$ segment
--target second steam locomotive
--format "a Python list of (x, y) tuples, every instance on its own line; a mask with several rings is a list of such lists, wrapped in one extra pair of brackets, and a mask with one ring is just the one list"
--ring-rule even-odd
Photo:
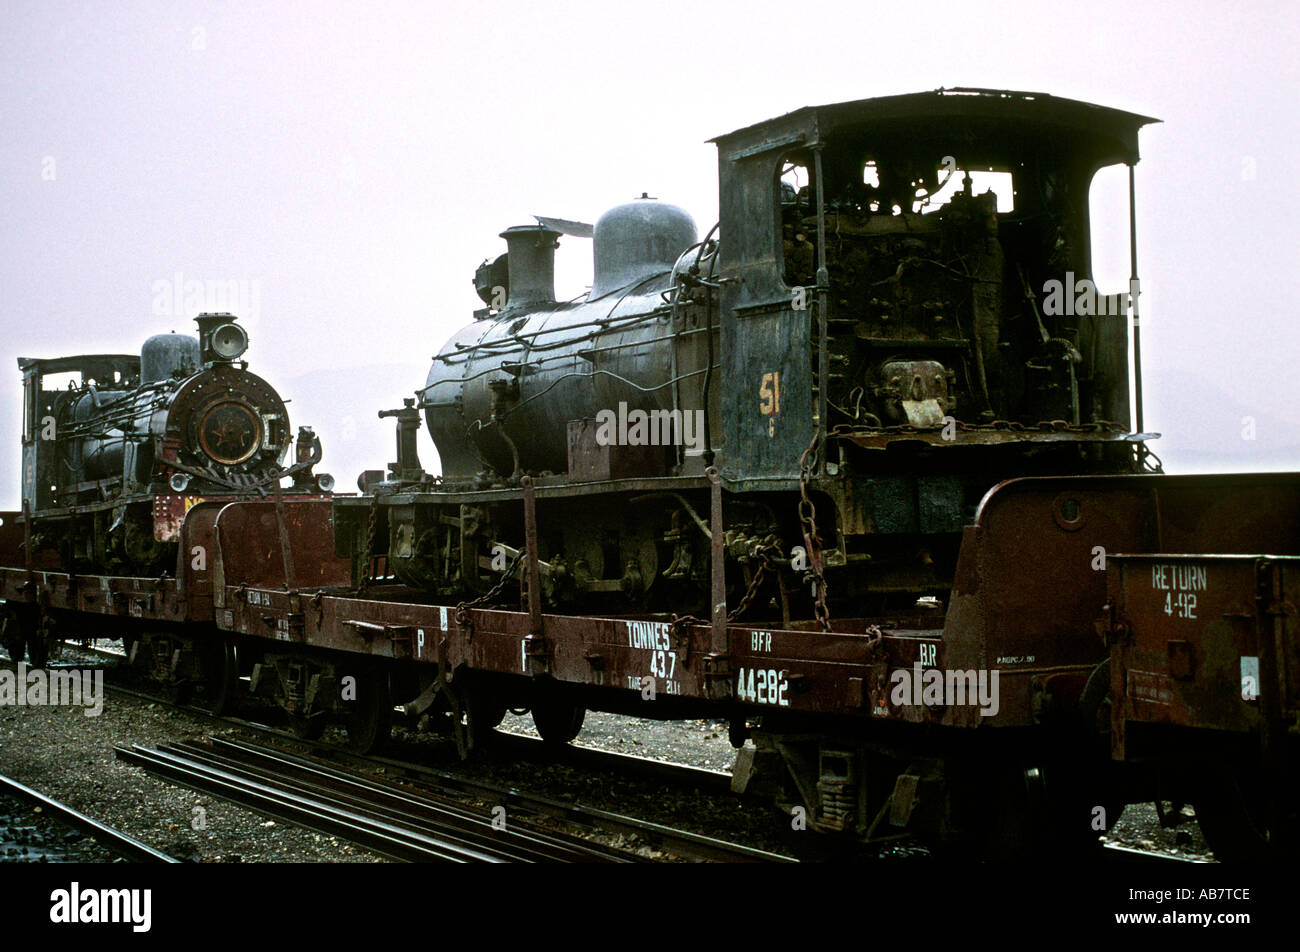
[(299, 431), (296, 461), (286, 469), (282, 466), (294, 440), (286, 407), (276, 390), (239, 360), (248, 347), (248, 336), (232, 314), (214, 313), (197, 316), (198, 336), (170, 333), (149, 337), (139, 355), (90, 355), (52, 359), (20, 359), (24, 391), (22, 486), (24, 513), (39, 546), (54, 549), (67, 567), (119, 574), (153, 574), (174, 569), (175, 545), (184, 513), (199, 499), (267, 496), (285, 476), (293, 476), (297, 492), (318, 493), (331, 489), (332, 477), (311, 473), (321, 458), (321, 444), (308, 427)]

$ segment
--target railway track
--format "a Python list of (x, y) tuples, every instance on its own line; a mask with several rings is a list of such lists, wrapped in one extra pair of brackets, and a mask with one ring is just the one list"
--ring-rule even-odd
[[(682, 858), (713, 862), (792, 862), (793, 858), (580, 803), (564, 801), (468, 777), (452, 771), (383, 755), (356, 755), (324, 741), (302, 739), (279, 727), (237, 717), (217, 717), (199, 707), (181, 705), (176, 708), (211, 723), (237, 727), (282, 742), (305, 747), (335, 763), (399, 773), (429, 788), (431, 794), (485, 800), (506, 807), (512, 814), (563, 821), (582, 829), (647, 838)], [(644, 777), (713, 788), (714, 793), (730, 782), (727, 774), (581, 747), (573, 762), (586, 761), (585, 768), (598, 766), (615, 772), (628, 765)], [(154, 703), (167, 703), (155, 695), (135, 688), (109, 683), (105, 690)], [(501, 735), (507, 746), (516, 739), (522, 742), (516, 748), (542, 759), (541, 742), (517, 735)]]
[(222, 798), (277, 819), (348, 840), (394, 860), (465, 862), (637, 862), (640, 857), (586, 841), (509, 824), (502, 818), (484, 815), (425, 794), (412, 792), (273, 749), (240, 742), (213, 739), (207, 743), (170, 744), (160, 748), (115, 746), (116, 757), (179, 785)]
[(0, 775), (0, 794), (39, 806), (47, 815), (86, 834), (108, 850), (128, 860), (147, 863), (179, 863), (176, 859), (67, 805), (53, 799), (11, 778)]

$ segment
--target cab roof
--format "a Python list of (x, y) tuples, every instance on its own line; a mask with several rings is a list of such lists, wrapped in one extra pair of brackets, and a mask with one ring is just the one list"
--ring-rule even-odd
[(913, 130), (959, 129), (963, 136), (991, 140), (1029, 137), (1095, 153), (1102, 165), (1121, 161), (1131, 164), (1138, 160), (1138, 132), (1142, 126), (1160, 121), (1151, 117), (1043, 93), (956, 87), (925, 92), (865, 99), (803, 108), (711, 139), (724, 157), (735, 159), (797, 144), (813, 146), (832, 136), (909, 134)]

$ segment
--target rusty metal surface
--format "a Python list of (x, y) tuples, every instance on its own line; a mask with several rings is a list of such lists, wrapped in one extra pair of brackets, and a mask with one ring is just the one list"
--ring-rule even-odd
[(1260, 731), (1269, 708), (1273, 719), (1293, 720), (1300, 707), (1300, 625), (1296, 615), (1300, 599), (1300, 557), (1181, 555), (1155, 554), (1113, 556), (1109, 572), (1113, 751), (1117, 758), (1125, 758), (1127, 727), (1133, 723), (1170, 725), (1240, 733)]
[(534, 489), (531, 477), (524, 476), (521, 482), (523, 490), (526, 550), (525, 561), (526, 596), (529, 615), (530, 634), (540, 638), (542, 634), (542, 599), (539, 560), (536, 510)]
[(225, 503), (218, 502), (202, 502), (192, 507), (186, 514), (183, 533), (177, 556), (176, 576), (179, 595), (189, 603), (189, 613), (191, 618), (207, 620), (211, 618), (213, 588), (212, 579), (215, 551), (215, 521)]
[(727, 613), (725, 577), (725, 546), (722, 494), (722, 480), (716, 469), (710, 467), (706, 472), (710, 487), (710, 606), (711, 631), (710, 646), (715, 657), (724, 657), (728, 654), (726, 633)]
[(37, 604), (45, 611), (68, 612), (94, 616), (179, 623), (210, 620), (210, 616), (197, 618), (191, 614), (188, 602), (180, 596), (175, 580), (112, 576), (73, 576), (60, 572), (34, 571), (31, 586), (27, 581), (27, 572), (21, 569), (0, 568), (0, 598), (9, 601)]
[(1107, 427), (1093, 424), (1073, 425), (1060, 420), (1052, 424), (1033, 426), (1011, 423), (982, 425), (958, 422), (951, 428), (940, 425), (924, 428), (908, 424), (889, 427), (867, 428), (836, 427), (830, 435), (866, 449), (883, 450), (895, 443), (917, 442), (936, 447), (981, 445), (985, 446), (1020, 443), (1137, 443), (1158, 438), (1159, 433), (1130, 433), (1122, 426)]
[[(221, 626), (243, 634), (392, 659), (532, 677), (537, 675), (535, 622), (528, 611), (467, 609), (465, 625), (457, 622), (457, 607), (411, 603), (382, 597), (361, 598), (325, 593), (291, 593), (248, 586), (229, 586), (217, 619)], [(939, 631), (912, 630), (873, 636), (866, 620), (843, 620), (844, 633), (772, 629), (742, 625), (727, 625), (725, 648), (732, 697), (739, 708), (774, 713), (810, 713), (937, 722), (941, 711), (891, 705), (887, 689), (891, 670), (913, 666), (938, 654)], [(630, 619), (542, 614), (540, 621), (541, 642), (546, 646), (546, 675), (559, 683), (645, 694), (648, 682), (654, 685), (652, 705), (666, 699), (695, 703), (696, 710), (718, 703), (719, 691), (713, 682), (713, 627), (708, 623), (677, 625), (661, 618)]]
[(602, 443), (596, 438), (601, 428), (596, 419), (573, 420), (567, 423), (568, 475), (571, 482), (601, 482), (617, 479), (665, 477), (673, 461), (672, 445), (668, 444), (625, 445), (617, 443)]
[[(371, 598), (348, 597), (328, 589), (347, 583), (348, 564), (319, 543), (330, 536), (330, 501), (284, 502), (286, 528), (304, 591), (287, 590), (274, 503), (199, 504), (190, 512), (185, 541), (201, 547), (212, 539), (211, 575), (181, 565), (181, 580), (68, 576), (36, 570), (33, 591), (21, 566), (0, 569), (0, 597), (81, 613), (174, 621), (199, 620), (207, 590), (214, 590), (217, 625), (234, 632), (393, 659), (532, 677), (540, 673), (528, 643), (541, 637), (550, 678), (575, 686), (642, 693), (649, 677), (657, 697), (715, 707), (724, 696), (736, 710), (824, 714), (970, 727), (982, 724), (1016, 726), (1034, 723), (1034, 693), (1080, 683), (1106, 653), (1100, 623), (1108, 579), (1121, 579), (1124, 557), (1114, 559), (1112, 572), (1094, 568), (1099, 548), (1107, 553), (1218, 548), (1222, 557), (1248, 545), (1289, 557), (1284, 593), (1269, 604), (1294, 604), (1300, 475), (1284, 474), (1241, 477), (1113, 477), (1025, 479), (1002, 484), (983, 501), (976, 524), (967, 530), (948, 616), (894, 618), (879, 632), (872, 626), (882, 620), (835, 618), (833, 633), (805, 621), (787, 630), (728, 623), (719, 637), (712, 620), (675, 624), (661, 616), (610, 618), (473, 608), (459, 625), (455, 607), (414, 603), (418, 593), (376, 588)], [(1142, 607), (1139, 644), (1128, 669), (1159, 674), (1154, 680), (1126, 679), (1124, 715), (1155, 721), (1181, 715), (1195, 725), (1250, 729), (1249, 714), (1197, 697), (1198, 690), (1226, 691), (1221, 659), (1224, 639), (1246, 637), (1231, 618), (1259, 608), (1237, 603), (1255, 593), (1255, 557), (1200, 559), (1215, 564), (1212, 587), (1232, 595), (1208, 605), (1225, 621), (1173, 635), (1162, 605)], [(1001, 674), (999, 711), (986, 719), (976, 709), (896, 703), (889, 686), (897, 673), (921, 668), (995, 670)], [(1294, 624), (1285, 616), (1278, 671), (1286, 710), (1294, 711), (1298, 683)], [(1163, 683), (1186, 695), (1159, 709)], [(1126, 581), (1137, 586), (1144, 576), (1136, 568)]]
[[(243, 585), (276, 588), (288, 585), (287, 564), (282, 555), (281, 531), (275, 503), (241, 501), (226, 505), (217, 516), (216, 527), (219, 586)], [(350, 577), (350, 561), (335, 555), (328, 541), (331, 537), (333, 520), (331, 499), (287, 500), (283, 503), (285, 532), (288, 546), (295, 555), (293, 565), (297, 585), (307, 588), (347, 585)]]
[[(1050, 678), (1058, 694), (1079, 691), (1091, 670), (1108, 655), (1098, 628), (1107, 595), (1106, 556), (1121, 553), (1193, 552), (1219, 555), (1261, 551), (1283, 555), (1300, 555), (1300, 473), (1205, 476), (1137, 476), (1047, 477), (1007, 481), (988, 493), (980, 507), (975, 526), (965, 529), (943, 633), (943, 665), (948, 668), (1000, 671), (1000, 712), (990, 721), (999, 726), (1034, 724), (1036, 698)], [(958, 724), (968, 710), (953, 710), (945, 722)]]
[(24, 542), (26, 531), (21, 519), (21, 512), (15, 511), (0, 511), (0, 565), (19, 565), (24, 564)]
[(1137, 161), (1137, 130), (1158, 119), (1039, 92), (956, 87), (946, 89), (807, 107), (715, 137), (721, 152), (731, 159), (776, 148), (791, 141), (813, 142), (842, 127), (862, 124), (915, 123), (919, 132), (941, 120), (945, 123), (965, 122), (988, 137), (1005, 138), (1005, 123), (1012, 122), (1026, 133), (1054, 142), (1061, 142), (1063, 129), (1085, 139), (1094, 148), (1118, 161)]

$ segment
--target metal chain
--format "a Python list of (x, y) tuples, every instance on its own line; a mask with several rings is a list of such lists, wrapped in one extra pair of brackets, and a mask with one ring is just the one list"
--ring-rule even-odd
[(458, 626), (466, 632), (468, 636), (472, 638), (473, 632), (473, 625), (470, 610), (494, 600), (504, 589), (513, 576), (515, 571), (525, 556), (525, 552), (520, 550), (494, 586), (484, 594), (472, 600), (459, 602), (455, 610), (455, 616)]
[(812, 478), (821, 432), (819, 426), (814, 432), (812, 441), (801, 457), (799, 482), (801, 497), (798, 510), (808, 557), (811, 577), (814, 585), (814, 613), (823, 631), (831, 631), (831, 622), (827, 602), (827, 587), (823, 573), (822, 542), (817, 530), (815, 507), (808, 493), (808, 482)]
[(367, 529), (360, 562), (361, 570), (361, 576), (358, 588), (358, 593), (364, 593), (368, 588), (372, 566), (377, 517), (377, 496), (371, 495), (367, 521)]
[(769, 572), (773, 570), (773, 557), (782, 555), (780, 547), (775, 545), (762, 546), (755, 552), (755, 556), (760, 560), (759, 566), (750, 583), (745, 594), (738, 604), (727, 615), (727, 620), (731, 621), (740, 616), (749, 606), (757, 594)]

